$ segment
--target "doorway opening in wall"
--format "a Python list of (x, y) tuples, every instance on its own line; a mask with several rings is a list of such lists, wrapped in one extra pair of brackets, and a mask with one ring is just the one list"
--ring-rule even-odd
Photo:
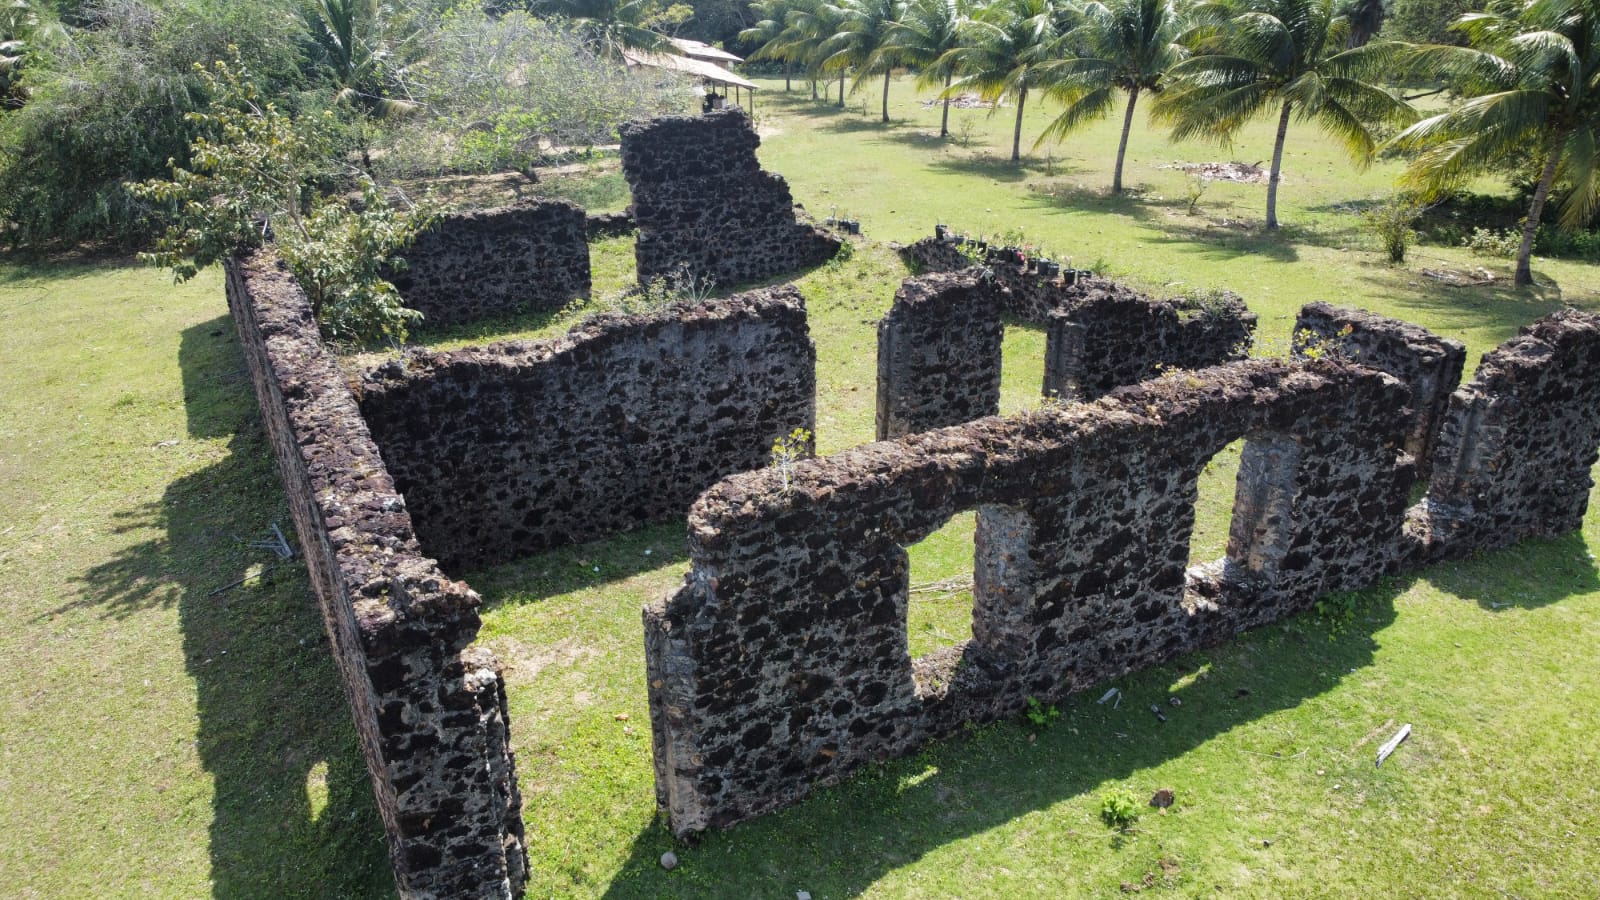
[(1010, 415), (1041, 406), (1046, 354), (1046, 330), (1036, 326), (1007, 321), (1005, 326), (1002, 347), (1000, 414)]
[(907, 621), (909, 655), (914, 659), (965, 642), (971, 638), (974, 600), (974, 540), (976, 516), (974, 511), (967, 511), (954, 516), (940, 528), (921, 541), (906, 548), (910, 564)]
[(1223, 558), (1226, 553), (1236, 499), (1237, 479), (1242, 451), (1246, 442), (1241, 438), (1229, 444), (1214, 455), (1201, 472), (1198, 479), (1193, 530), (1191, 535), (1189, 565), (1201, 565), (1215, 562)]

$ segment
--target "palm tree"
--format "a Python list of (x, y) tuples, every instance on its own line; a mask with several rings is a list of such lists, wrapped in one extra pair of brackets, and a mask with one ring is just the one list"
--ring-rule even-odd
[(397, 55), (405, 42), (390, 40), (389, 8), (379, 0), (313, 0), (301, 10), (321, 62), (331, 70), (339, 101), (355, 105), (368, 114), (380, 117), (405, 114), (418, 109), (415, 102), (387, 97), (387, 73), (397, 66)]
[(1121, 193), (1124, 160), (1135, 107), (1142, 92), (1159, 93), (1168, 69), (1186, 56), (1186, 50), (1176, 42), (1182, 21), (1171, 0), (1111, 0), (1089, 3), (1083, 8), (1084, 22), (1067, 34), (1068, 43), (1082, 48), (1083, 56), (1047, 63), (1044, 67), (1049, 95), (1065, 104), (1065, 109), (1045, 130), (1038, 142), (1054, 137), (1061, 140), (1088, 121), (1103, 118), (1112, 108), (1118, 89), (1128, 94), (1115, 166), (1112, 193)]
[(841, 28), (826, 42), (830, 65), (841, 70), (849, 68), (856, 70), (856, 77), (852, 90), (859, 89), (868, 77), (882, 73), (883, 80), (881, 121), (889, 123), (888, 96), (892, 71), (898, 60), (898, 49), (892, 41), (892, 36), (905, 9), (904, 0), (843, 0), (841, 5), (843, 13)]
[(599, 55), (614, 59), (620, 58), (624, 50), (644, 50), (661, 53), (677, 53), (666, 36), (650, 28), (649, 21), (658, 11), (658, 4), (653, 0), (535, 0), (530, 10), (538, 15), (565, 18), (577, 24), (591, 50)]
[(997, 0), (963, 25), (961, 31), (963, 45), (942, 56), (938, 64), (952, 66), (961, 76), (941, 95), (948, 97), (970, 89), (975, 91), (984, 99), (996, 103), (1008, 99), (1014, 100), (1017, 107), (1011, 161), (1020, 162), (1020, 137), (1024, 110), (1029, 91), (1039, 83), (1041, 65), (1047, 62), (1060, 35), (1057, 27), (1059, 11), (1050, 0)]
[(1401, 99), (1367, 80), (1396, 59), (1400, 45), (1385, 42), (1343, 51), (1348, 25), (1335, 11), (1334, 0), (1263, 0), (1246, 11), (1190, 32), (1195, 47), (1216, 52), (1192, 56), (1169, 70), (1174, 83), (1155, 100), (1153, 114), (1172, 123), (1174, 140), (1206, 136), (1226, 143), (1244, 123), (1275, 110), (1278, 114), (1268, 189), (1266, 228), (1278, 228), (1276, 204), (1281, 177), (1282, 152), (1291, 117), (1314, 122), (1330, 136), (1344, 144), (1359, 165), (1369, 163), (1376, 146), (1371, 126), (1384, 121), (1409, 122), (1415, 114)]
[[(843, 9), (827, 0), (787, 0), (784, 15), (784, 26), (777, 36), (760, 50), (757, 55), (800, 64), (811, 83), (813, 101), (817, 98), (817, 81), (830, 75), (828, 63), (830, 52), (826, 47), (826, 42), (840, 31), (844, 14)], [(843, 106), (843, 86), (844, 72), (840, 69), (841, 94), (839, 104)]]
[(1468, 37), (1469, 47), (1421, 47), (1417, 58), (1424, 68), (1463, 76), (1462, 91), (1472, 96), (1458, 107), (1414, 124), (1392, 141), (1403, 149), (1421, 150), (1402, 178), (1431, 195), (1444, 194), (1474, 173), (1519, 168), (1530, 152), (1537, 155), (1539, 174), (1524, 225), (1513, 278), (1516, 286), (1532, 285), (1531, 258), (1533, 243), (1553, 185), (1566, 187), (1558, 225), (1571, 230), (1586, 225), (1600, 204), (1600, 10), (1594, 0), (1535, 0), (1512, 17), (1475, 12), (1458, 19), (1453, 28)]
[(780, 39), (785, 27), (784, 19), (788, 9), (786, 0), (758, 0), (749, 7), (759, 17), (756, 23), (738, 33), (739, 41), (749, 44), (759, 43), (759, 47), (751, 56), (751, 60), (771, 59), (784, 62), (785, 92), (790, 92), (793, 62), (782, 53)]
[(948, 122), (951, 99), (947, 92), (954, 77), (954, 67), (941, 61), (953, 50), (960, 46), (960, 30), (966, 16), (962, 0), (912, 0), (890, 37), (902, 62), (919, 68), (916, 84), (920, 87), (939, 86), (944, 90), (940, 137), (949, 136)]

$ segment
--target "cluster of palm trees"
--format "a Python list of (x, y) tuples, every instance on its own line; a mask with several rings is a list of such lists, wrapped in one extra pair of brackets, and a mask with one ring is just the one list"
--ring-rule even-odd
[[(1469, 47), (1420, 46), (1378, 41), (1360, 3), (1310, 0), (757, 0), (758, 23), (740, 36), (761, 46), (754, 57), (775, 60), (816, 84), (838, 76), (841, 106), (847, 75), (856, 87), (883, 77), (882, 120), (887, 123), (889, 78), (898, 67), (916, 71), (918, 86), (937, 89), (945, 104), (940, 136), (948, 135), (948, 102), (965, 92), (1016, 108), (1011, 160), (1021, 159), (1023, 113), (1031, 96), (1050, 97), (1060, 108), (1037, 141), (1060, 140), (1123, 104), (1124, 116), (1111, 189), (1120, 193), (1127, 141), (1139, 99), (1152, 96), (1151, 118), (1171, 128), (1174, 139), (1205, 138), (1228, 142), (1244, 124), (1262, 116), (1276, 116), (1277, 126), (1268, 185), (1266, 227), (1275, 229), (1283, 148), (1290, 120), (1314, 123), (1362, 165), (1371, 160), (1385, 131), (1408, 125), (1391, 141), (1416, 156), (1405, 180), (1424, 195), (1440, 195), (1480, 171), (1506, 171), (1533, 158), (1541, 166), (1516, 271), (1519, 285), (1532, 282), (1527, 260), (1544, 203), (1554, 188), (1563, 193), (1563, 226), (1585, 225), (1600, 203), (1600, 0), (1530, 0), (1503, 13), (1472, 13), (1457, 24)], [(1464, 101), (1425, 121), (1385, 81), (1402, 75), (1443, 78)]]

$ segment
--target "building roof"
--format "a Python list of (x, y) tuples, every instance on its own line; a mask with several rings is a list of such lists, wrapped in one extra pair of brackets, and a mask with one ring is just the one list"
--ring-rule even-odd
[(670, 38), (671, 42), (683, 55), (723, 65), (744, 62), (742, 58), (723, 50), (695, 40), (680, 38)]
[(622, 54), (627, 65), (666, 69), (682, 72), (718, 84), (737, 86), (752, 91), (758, 89), (755, 84), (719, 66), (707, 61), (690, 57), (635, 49), (624, 49)]

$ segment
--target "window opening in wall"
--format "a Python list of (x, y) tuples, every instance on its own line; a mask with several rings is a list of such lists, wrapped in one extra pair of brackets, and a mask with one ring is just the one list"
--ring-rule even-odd
[(1001, 415), (1010, 415), (1036, 408), (1041, 404), (1046, 352), (1046, 330), (1026, 324), (1006, 323), (1002, 347), (1002, 364), (1000, 410)]
[(910, 565), (908, 611), (909, 654), (914, 659), (964, 642), (972, 638), (975, 512), (969, 511), (955, 516), (923, 540), (906, 548)]
[(595, 238), (589, 242), (591, 273), (591, 296), (601, 298), (619, 294), (635, 286), (638, 282), (635, 257), (636, 235), (631, 233), (627, 235)]
[(1224, 447), (1205, 466), (1198, 479), (1193, 531), (1191, 536), (1189, 562), (1191, 566), (1211, 563), (1221, 559), (1226, 553), (1236, 497), (1238, 469), (1245, 440), (1241, 438)]

